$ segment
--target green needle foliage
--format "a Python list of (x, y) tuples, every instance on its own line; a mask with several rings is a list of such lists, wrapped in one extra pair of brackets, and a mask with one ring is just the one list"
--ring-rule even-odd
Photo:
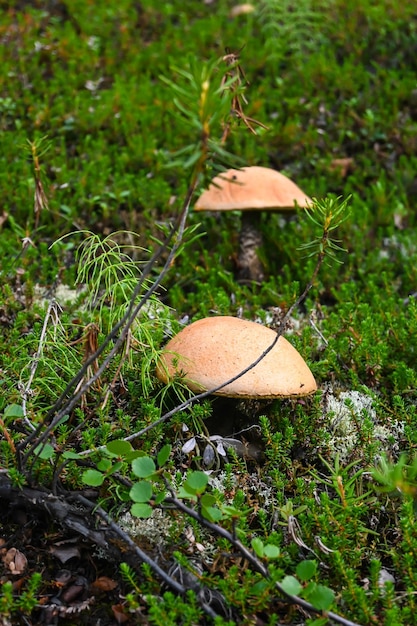
[(197, 141), (166, 157), (170, 167), (193, 168), (199, 163), (210, 169), (220, 169), (221, 161), (236, 159), (222, 147), (220, 140), (224, 130), (223, 126), (230, 113), (232, 94), (235, 90), (238, 75), (233, 75), (229, 78), (226, 74), (226, 66), (222, 60), (215, 59), (204, 64), (191, 57), (188, 62), (189, 70), (176, 67), (171, 67), (171, 73), (175, 76), (174, 80), (165, 76), (161, 76), (173, 96), (173, 102), (177, 110), (173, 115), (180, 117)]
[(38, 604), (39, 600), (39, 596), (43, 583), (41, 573), (35, 572), (28, 579), (23, 589), (17, 597), (14, 591), (12, 583), (7, 581), (0, 586), (0, 616), (5, 623), (11, 623), (10, 619), (18, 619), (20, 615), (30, 616)]
[(381, 457), (377, 465), (372, 472), (373, 477), (381, 486), (377, 488), (382, 492), (392, 493), (393, 495), (397, 493), (406, 496), (412, 496), (415, 498), (417, 494), (417, 458), (409, 459), (405, 453), (402, 453), (396, 462), (389, 461), (386, 456)]
[(317, 238), (313, 239), (307, 243), (299, 245), (299, 249), (307, 251), (309, 257), (328, 257), (333, 262), (340, 263), (344, 262), (339, 258), (340, 254), (347, 251), (339, 245), (340, 241), (334, 239), (332, 235), (335, 230), (339, 228), (349, 217), (348, 205), (350, 198), (343, 199), (339, 198), (326, 197), (322, 200), (314, 199), (312, 207), (306, 209), (304, 213), (307, 217), (315, 226), (319, 228), (320, 234)]
[(301, 66), (306, 56), (317, 51), (320, 46), (326, 44), (326, 32), (323, 25), (327, 11), (331, 11), (332, 5), (331, 0), (320, 0), (316, 1), (308, 0), (301, 0), (295, 6), (290, 0), (261, 0), (258, 9), (262, 32), (265, 38), (265, 47), (272, 61), (280, 67), (290, 56), (296, 65)]

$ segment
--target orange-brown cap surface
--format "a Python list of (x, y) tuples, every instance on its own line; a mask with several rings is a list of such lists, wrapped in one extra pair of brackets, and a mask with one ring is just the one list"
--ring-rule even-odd
[[(257, 323), (227, 316), (200, 319), (183, 329), (166, 345), (157, 367), (157, 377), (166, 383), (179, 375), (191, 390), (199, 392), (215, 388), (238, 374), (256, 360), (272, 343), (276, 337), (275, 331)], [(309, 368), (299, 353), (282, 335), (267, 355), (254, 367), (235, 381), (218, 390), (215, 394), (232, 397), (249, 398), (264, 398), (297, 397), (311, 394), (317, 390), (316, 382)]]
[(239, 170), (231, 169), (215, 177), (207, 190), (203, 192), (194, 207), (196, 211), (209, 210), (215, 211), (264, 209), (280, 211), (291, 210), (297, 205), (302, 208), (306, 208), (312, 201), (296, 184), (284, 175), (277, 171), (269, 168), (257, 166), (251, 166)]

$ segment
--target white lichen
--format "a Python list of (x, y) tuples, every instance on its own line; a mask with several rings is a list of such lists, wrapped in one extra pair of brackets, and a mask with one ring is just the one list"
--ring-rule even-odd
[[(275, 508), (277, 501), (276, 494), (273, 484), (268, 485), (262, 480), (256, 472), (245, 474), (242, 480), (239, 480), (238, 476), (232, 476), (228, 475), (223, 471), (210, 475), (209, 480), (210, 486), (215, 490), (224, 495), (224, 504), (233, 505), (233, 491), (236, 489), (242, 489), (247, 493), (251, 493), (251, 499), (255, 493), (259, 505), (265, 510), (271, 510)], [(234, 488), (225, 490), (225, 484)]]
[(329, 450), (332, 457), (339, 456), (340, 460), (344, 461), (348, 460), (350, 456), (361, 443), (361, 425), (366, 418), (373, 426), (372, 441), (379, 442), (381, 450), (388, 450), (395, 451), (404, 428), (404, 424), (393, 420), (389, 427), (379, 423), (372, 396), (362, 392), (352, 390), (336, 393), (329, 387), (323, 395), (323, 404), (324, 414), (328, 421), (328, 429), (331, 435), (328, 444)]
[(145, 538), (149, 543), (163, 547), (169, 542), (172, 523), (172, 519), (160, 509), (154, 509), (151, 517), (144, 519), (132, 516), (129, 512), (124, 513), (118, 520), (119, 526), (130, 536), (134, 538), (137, 537)]
[[(34, 301), (39, 305), (47, 307), (53, 299), (61, 306), (79, 304), (80, 296), (85, 293), (86, 289), (85, 286), (73, 289), (67, 285), (60, 283), (52, 290), (39, 285), (35, 285), (34, 292)], [(84, 309), (83, 305), (79, 305), (79, 310)]]

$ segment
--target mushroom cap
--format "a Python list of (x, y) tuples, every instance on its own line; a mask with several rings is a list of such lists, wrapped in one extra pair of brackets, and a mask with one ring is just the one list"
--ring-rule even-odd
[(308, 207), (312, 200), (292, 181), (284, 175), (277, 171), (269, 168), (257, 166), (250, 166), (240, 170), (230, 169), (215, 177), (212, 181), (207, 190), (203, 191), (194, 208), (197, 211), (207, 210), (216, 211), (241, 210), (261, 210), (265, 209), (277, 211), (292, 211), (297, 205), (302, 208)]
[[(210, 318), (203, 318), (187, 326), (171, 339), (165, 347), (158, 363), (156, 372), (159, 379), (166, 383), (176, 376), (181, 376), (184, 383), (193, 391), (200, 392), (215, 388), (238, 374), (255, 361), (272, 343), (277, 336), (275, 331), (260, 324), (228, 316), (221, 316)], [(299, 353), (284, 337), (280, 336), (276, 344), (258, 364), (236, 380), (215, 392), (218, 395), (242, 398), (266, 398), (298, 397), (308, 395), (317, 390), (316, 382), (309, 368)]]

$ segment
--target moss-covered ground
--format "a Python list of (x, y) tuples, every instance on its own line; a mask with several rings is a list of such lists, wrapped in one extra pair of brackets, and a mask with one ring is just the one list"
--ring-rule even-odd
[[(245, 8), (229, 0), (151, 1), (15, 0), (0, 3), (0, 497), (6, 505), (0, 514), (0, 619), (3, 624), (243, 624), (247, 625), (347, 623), (410, 626), (417, 623), (417, 463), (413, 462), (417, 443), (417, 10), (415, 0), (368, 0), (258, 0)], [(155, 377), (155, 364), (167, 340), (187, 323), (203, 317), (228, 314), (275, 327), (294, 303), (284, 334), (308, 363), (320, 390), (312, 397), (262, 403), (209, 397), (187, 404), (189, 393), (179, 378), (167, 387)], [(319, 202), (347, 203), (345, 218), (331, 234), (338, 246), (315, 274), (323, 229), (300, 210), (292, 216), (263, 212), (260, 221), (263, 243), (259, 253), (266, 274), (261, 281), (240, 280), (237, 262), (241, 213), (193, 212), (194, 203), (218, 167), (261, 165), (281, 171)], [(109, 528), (109, 519), (93, 517), (96, 505), (123, 531), (106, 550), (87, 529)], [(85, 512), (92, 503), (90, 526), (67, 526), (74, 502)], [(116, 326), (128, 309), (133, 293), (140, 310), (128, 333)], [(153, 474), (142, 469), (152, 458), (172, 487), (167, 496)], [(131, 558), (126, 535), (149, 557), (150, 565)], [(39, 493), (55, 499), (63, 509), (43, 507)], [(177, 223), (190, 199), (184, 234)], [(141, 494), (129, 490), (137, 477), (142, 479)], [(285, 590), (306, 601), (308, 606), (282, 595)], [(154, 564), (168, 575), (163, 582)], [(130, 447), (119, 442), (131, 435)]]

